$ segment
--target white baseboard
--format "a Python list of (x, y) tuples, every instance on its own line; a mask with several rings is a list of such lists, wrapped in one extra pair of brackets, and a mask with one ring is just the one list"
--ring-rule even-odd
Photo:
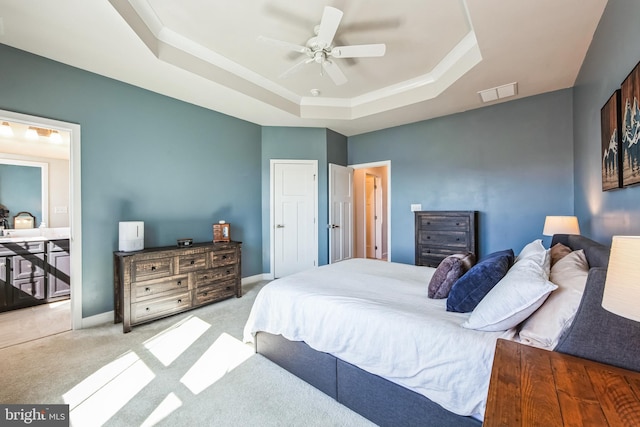
[(255, 283), (264, 280), (270, 280), (273, 278), (266, 277), (269, 275), (264, 273), (260, 274), (243, 278), (242, 277), (241, 283), (242, 285)]
[(87, 328), (96, 326), (111, 322), (112, 324), (114, 320), (114, 310), (85, 318), (82, 318), (81, 328)]

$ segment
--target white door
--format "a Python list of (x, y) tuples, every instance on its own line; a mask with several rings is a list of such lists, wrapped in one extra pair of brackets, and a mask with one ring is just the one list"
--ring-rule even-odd
[(271, 160), (273, 215), (272, 216), (273, 268), (274, 278), (283, 277), (317, 265), (317, 228), (316, 224), (317, 210), (317, 185), (316, 181), (317, 171), (317, 161), (303, 161)]
[(328, 226), (329, 232), (329, 262), (332, 263), (351, 258), (353, 257), (353, 223), (354, 219), (353, 202), (353, 168), (341, 166), (333, 164), (329, 164), (329, 222)]

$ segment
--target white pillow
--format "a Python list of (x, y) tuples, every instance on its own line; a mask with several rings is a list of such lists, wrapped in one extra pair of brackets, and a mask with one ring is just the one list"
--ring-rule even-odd
[(542, 267), (547, 279), (548, 279), (550, 271), (551, 261), (550, 251), (543, 246), (541, 238), (533, 241), (526, 245), (520, 252), (516, 258), (515, 263), (524, 259), (532, 259)]
[(551, 350), (557, 346), (559, 340), (570, 326), (574, 318), (582, 298), (588, 274), (589, 268), (583, 249), (573, 252), (556, 262), (551, 269), (550, 280), (559, 287), (535, 313), (523, 323), (520, 333), (520, 341), (526, 344)]
[(542, 267), (533, 259), (524, 258), (518, 261), (479, 303), (462, 326), (466, 328), (484, 331), (501, 331), (510, 329), (518, 325), (541, 306), (550, 293), (558, 287), (546, 279), (546, 275)]

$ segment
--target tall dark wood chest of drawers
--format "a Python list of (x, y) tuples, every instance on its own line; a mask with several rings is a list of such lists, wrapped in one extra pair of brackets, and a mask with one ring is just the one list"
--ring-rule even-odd
[(221, 243), (197, 243), (187, 248), (167, 247), (152, 248), (133, 252), (114, 252), (114, 323), (123, 322), (123, 332), (129, 332), (132, 326), (195, 308), (210, 303), (235, 296), (241, 298), (241, 243), (232, 241)]
[(449, 255), (465, 252), (471, 252), (477, 255), (477, 211), (416, 211), (415, 216), (415, 265), (437, 267), (441, 261)]

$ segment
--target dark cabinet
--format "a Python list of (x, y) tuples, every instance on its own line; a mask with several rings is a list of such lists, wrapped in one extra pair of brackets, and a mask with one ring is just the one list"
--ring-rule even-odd
[(448, 256), (456, 253), (471, 252), (477, 256), (478, 245), (477, 240), (477, 211), (417, 211), (415, 215), (415, 264), (424, 266), (437, 267), (442, 260)]
[(2, 256), (4, 257), (0, 257), (0, 311), (7, 306), (8, 302), (8, 297), (9, 285), (7, 271), (8, 273), (7, 264), (7, 257)]
[(65, 240), (12, 242), (0, 244), (0, 311), (4, 311), (27, 307), (70, 297), (70, 264), (69, 241)]
[(70, 297), (70, 274), (71, 270), (70, 265), (69, 240), (48, 241), (47, 258), (47, 299), (51, 300)]

